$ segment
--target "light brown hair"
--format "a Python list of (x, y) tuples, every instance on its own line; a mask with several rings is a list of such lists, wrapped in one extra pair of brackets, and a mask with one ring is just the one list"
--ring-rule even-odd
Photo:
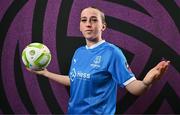
[(91, 6), (84, 8), (81, 10), (81, 14), (83, 10), (88, 8), (92, 8), (98, 10), (100, 13), (102, 21), (102, 23), (106, 25), (105, 15), (103, 11), (98, 8), (94, 6)]

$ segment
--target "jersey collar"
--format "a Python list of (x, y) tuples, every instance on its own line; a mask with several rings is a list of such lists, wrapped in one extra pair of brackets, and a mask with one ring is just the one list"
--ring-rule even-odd
[(86, 45), (86, 49), (93, 49), (97, 47), (106, 41), (104, 40), (102, 40), (97, 43), (89, 47)]

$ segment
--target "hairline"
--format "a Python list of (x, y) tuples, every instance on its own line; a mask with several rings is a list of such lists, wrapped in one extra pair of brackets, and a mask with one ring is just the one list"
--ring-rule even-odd
[(105, 15), (103, 11), (98, 8), (93, 6), (89, 6), (89, 7), (84, 8), (81, 10), (81, 14), (83, 10), (90, 8), (94, 9), (100, 12), (100, 14), (102, 21), (103, 24), (106, 24), (105, 17)]

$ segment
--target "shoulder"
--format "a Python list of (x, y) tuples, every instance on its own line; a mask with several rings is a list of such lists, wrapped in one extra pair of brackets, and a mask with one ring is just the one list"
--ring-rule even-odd
[(107, 42), (106, 41), (106, 46), (105, 46), (107, 50), (108, 50), (114, 55), (123, 55), (123, 53), (120, 47), (117, 46), (111, 43)]
[(85, 49), (85, 46), (82, 46), (78, 48), (77, 47), (76, 51), (80, 51)]
[(76, 53), (76, 55), (80, 52), (84, 51), (85, 50), (85, 46), (80, 46), (82, 47), (77, 48), (74, 53), (74, 56)]

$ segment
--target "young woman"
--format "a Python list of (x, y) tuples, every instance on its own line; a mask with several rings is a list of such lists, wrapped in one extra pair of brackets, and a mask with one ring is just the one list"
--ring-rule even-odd
[(29, 69), (28, 70), (33, 72), (37, 74), (40, 74), (56, 81), (67, 86), (70, 86), (70, 97), (68, 107), (68, 114), (106, 114), (104, 113), (110, 114), (114, 114), (116, 107), (116, 101), (117, 87), (119, 86), (124, 87), (131, 93), (135, 95), (140, 95), (149, 89), (153, 82), (161, 78), (167, 69), (170, 61), (161, 61), (153, 68), (148, 72), (142, 81), (136, 79), (135, 76), (129, 68), (125, 57), (119, 48), (112, 44), (105, 41), (102, 37), (102, 33), (106, 28), (105, 17), (103, 12), (96, 8), (92, 7), (88, 7), (83, 9), (81, 13), (80, 22), (80, 30), (85, 38), (86, 42), (86, 46), (81, 47), (77, 49), (73, 57), (70, 70), (68, 76), (64, 75), (61, 75), (50, 72), (46, 69), (42, 71), (33, 71)]

